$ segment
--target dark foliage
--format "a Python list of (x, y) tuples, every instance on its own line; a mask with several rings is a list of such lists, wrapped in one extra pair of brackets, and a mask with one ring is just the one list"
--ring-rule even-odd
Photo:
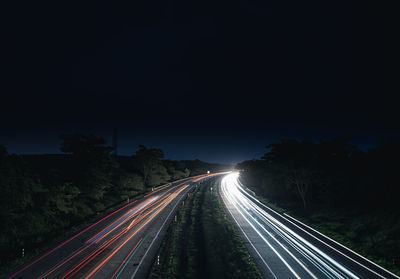
[(0, 227), (0, 273), (10, 268), (15, 260), (21, 257), (21, 251), (23, 247), (28, 256), (44, 245), (50, 244), (56, 237), (65, 233), (73, 226), (78, 225), (88, 218), (127, 199), (141, 194), (156, 186), (194, 174), (204, 173), (208, 170), (217, 171), (213, 165), (198, 161), (163, 161), (163, 152), (159, 149), (148, 149), (142, 145), (132, 157), (113, 156), (111, 147), (107, 145), (105, 140), (92, 135), (73, 134), (61, 136), (62, 141), (61, 150), (67, 154), (53, 155), (10, 155), (4, 147), (0, 144), (0, 219), (2, 223)]
[(154, 263), (149, 278), (154, 279), (169, 279), (226, 278), (261, 278), (261, 276), (226, 212), (217, 190), (220, 180), (215, 178), (210, 180), (201, 182), (188, 196), (184, 204), (177, 213), (176, 221), (170, 226), (162, 244), (158, 258)]
[(354, 206), (364, 208), (374, 208), (384, 206), (395, 206), (398, 202), (396, 196), (398, 185), (396, 174), (400, 172), (400, 165), (395, 163), (400, 152), (400, 144), (395, 142), (385, 142), (376, 148), (366, 153), (349, 144), (349, 138), (338, 138), (331, 141), (322, 141), (318, 143), (293, 140), (283, 140), (279, 143), (268, 145), (269, 151), (259, 160), (244, 161), (236, 166), (242, 170), (241, 177), (249, 184), (257, 187), (261, 193), (265, 195), (274, 202), (288, 202), (295, 203), (300, 201), (306, 208), (308, 204), (315, 205), (321, 205), (333, 207)]
[(373, 259), (379, 261), (396, 270), (400, 265), (400, 222), (400, 209), (398, 201), (398, 194), (399, 183), (397, 177), (400, 172), (400, 166), (397, 162), (400, 154), (400, 143), (393, 141), (382, 142), (378, 147), (365, 153), (349, 143), (350, 138), (338, 138), (330, 141), (322, 141), (318, 143), (293, 140), (283, 140), (279, 143), (271, 144), (266, 147), (270, 150), (260, 159), (242, 162), (237, 166), (241, 171), (241, 180), (249, 187), (272, 203), (290, 210), (297, 216), (301, 216), (320, 229)]

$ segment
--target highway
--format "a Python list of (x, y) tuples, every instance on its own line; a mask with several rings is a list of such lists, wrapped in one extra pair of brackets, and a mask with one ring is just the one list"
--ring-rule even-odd
[(44, 254), (9, 274), (4, 278), (38, 278), (42, 279), (53, 278), (146, 278), (157, 253), (163, 237), (178, 207), (192, 187), (202, 180), (215, 174), (209, 174), (187, 179), (166, 185), (156, 189), (142, 198), (131, 202), (111, 213), (57, 244)]
[(224, 176), (221, 182), (219, 191), (240, 235), (264, 278), (364, 278), (372, 279), (393, 278), (400, 278), (344, 246), (323, 235), (306, 225), (287, 215), (283, 215), (264, 205), (247, 192), (240, 182), (238, 173), (232, 173)]

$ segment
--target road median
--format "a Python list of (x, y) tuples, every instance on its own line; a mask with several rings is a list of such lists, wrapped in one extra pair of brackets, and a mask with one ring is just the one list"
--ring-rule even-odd
[(200, 183), (190, 193), (177, 214), (166, 235), (153, 265), (149, 278), (153, 279), (166, 278), (261, 278), (260, 274), (226, 213), (217, 191), (221, 179), (215, 178)]

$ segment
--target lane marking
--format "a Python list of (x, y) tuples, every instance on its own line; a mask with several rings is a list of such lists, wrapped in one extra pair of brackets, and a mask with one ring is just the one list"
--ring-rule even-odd
[[(42, 279), (48, 276), (52, 273), (58, 269), (67, 262), (69, 261), (88, 248), (93, 244), (96, 242), (91, 242), (91, 243), (78, 249), (79, 251), (66, 259), (64, 259), (61, 261), (54, 267), (48, 271), (43, 275), (40, 278)], [(126, 228), (123, 230), (115, 236), (114, 236), (109, 240), (106, 241), (106, 242), (93, 252), (87, 257), (83, 259), (80, 263), (71, 270), (70, 269), (69, 273), (76, 269), (76, 268), (82, 264), (86, 265), (85, 261), (89, 260), (91, 261), (90, 257), (95, 254), (98, 255), (95, 253), (100, 253), (104, 250), (100, 250), (117, 236), (121, 236), (123, 234), (127, 232), (127, 228)], [(139, 222), (156, 209), (161, 206), (159, 203), (158, 205), (144, 215), (139, 217), (137, 217), (133, 220), (137, 223)], [(143, 209), (142, 208), (141, 213), (145, 211), (147, 207)], [(68, 275), (64, 275), (63, 277), (67, 276)]]
[[(330, 240), (345, 249), (360, 257), (365, 260), (393, 276), (400, 279), (400, 277), (393, 273), (387, 270), (370, 260), (361, 255), (347, 247), (338, 242), (323, 234), (296, 219), (289, 215), (285, 213), (283, 214), (288, 217), (301, 224), (317, 233), (322, 236)], [(305, 232), (314, 238), (318, 240), (327, 246), (334, 250), (343, 255), (354, 262), (360, 265), (379, 276), (382, 278), (386, 278), (360, 263), (354, 259), (343, 253), (315, 236), (309, 232), (308, 232), (296, 224), (286, 219), (286, 220)]]
[(176, 207), (180, 204), (180, 202), (187, 193), (186, 194), (181, 196), (181, 197), (170, 212), (166, 218), (162, 225), (158, 231), (156, 235), (148, 247), (146, 251), (131, 277), (131, 279), (133, 279), (137, 272), (138, 272), (139, 268), (143, 262), (146, 257), (148, 253), (155, 241), (158, 237), (161, 231), (164, 227), (166, 223), (169, 219), (171, 215), (174, 211)]
[(10, 279), (16, 276), (41, 260), (54, 252), (77, 237), (87, 231), (91, 228), (110, 217), (116, 213), (129, 206), (138, 201), (136, 200), (135, 200), (115, 211), (104, 217), (100, 220), (91, 225), (72, 237), (57, 246), (40, 257), (35, 260), (34, 261), (18, 271), (8, 277), (8, 279)]
[[(179, 192), (176, 194), (176, 192), (170, 195), (168, 198), (161, 207), (150, 216), (134, 233), (117, 248), (105, 259), (88, 275), (84, 277), (87, 279), (93, 276), (111, 259), (128, 241), (141, 230), (150, 222), (167, 206), (172, 202), (175, 197), (185, 189), (188, 187), (186, 186), (182, 186), (186, 188), (182, 188), (176, 191)], [(175, 194), (177, 195), (173, 196)]]
[[(241, 210), (238, 209), (238, 213), (244, 218), (253, 229), (260, 237), (270, 248), (286, 266), (292, 273), (296, 278), (301, 279), (301, 278), (294, 270), (289, 264), (282, 256), (269, 242), (263, 235), (244, 215)], [(317, 277), (298, 260), (292, 253), (283, 247), (281, 243), (271, 236), (271, 234), (261, 226), (261, 224), (250, 215), (248, 216), (253, 219), (266, 233), (270, 235), (270, 237), (288, 253), (309, 275), (315, 279), (317, 279)], [(235, 202), (234, 201), (230, 202), (235, 206)]]
[[(30, 267), (48, 256), (77, 237), (108, 218), (125, 208), (131, 205), (136, 202), (138, 201), (136, 200), (133, 201), (114, 211), (100, 220), (96, 222), (70, 238), (60, 244), (51, 250), (47, 252), (32, 262), (28, 264), (24, 267), (7, 277), (9, 279), (13, 278), (21, 273)], [(190, 181), (193, 178), (185, 178), (180, 180), (168, 183), (162, 188), (163, 189), (157, 189), (157, 191), (165, 189), (169, 187), (167, 186), (171, 186), (169, 190), (170, 190), (185, 183), (186, 182), (183, 182), (177, 185), (173, 186), (173, 184), (179, 181), (188, 180)], [(152, 192), (142, 197), (143, 198), (155, 193), (156, 192)], [(44, 273), (45, 276), (49, 271), (49, 270)], [(57, 263), (56, 266), (58, 265)]]
[[(263, 210), (259, 207), (253, 202), (247, 198), (243, 196), (245, 200), (241, 202), (248, 202), (251, 207), (253, 208), (254, 212), (259, 214), (264, 220), (270, 228), (274, 229), (277, 233), (282, 234), (288, 239), (290, 240), (289, 245), (291, 241), (292, 243), (297, 246), (316, 260), (337, 276), (342, 277), (333, 269), (335, 268), (323, 260), (325, 259), (335, 266), (342, 272), (344, 272), (353, 278), (360, 278), (345, 267), (333, 259), (328, 255), (316, 247), (296, 233), (280, 222), (275, 218)], [(258, 223), (251, 215), (250, 217), (252, 218)], [(264, 230), (266, 228), (262, 227)]]
[(227, 205), (225, 200), (226, 198), (222, 195), (221, 195), (226, 206), (230, 214), (235, 221), (237, 225), (242, 232), (243, 234), (247, 239), (250, 244), (256, 252), (262, 261), (268, 269), (272, 275), (273, 275), (275, 279), (277, 279), (277, 277), (273, 271), (272, 271), (270, 267), (266, 262), (259, 252), (253, 244), (245, 232), (236, 219), (231, 211)]
[(132, 258), (135, 254), (138, 249), (139, 249), (141, 245), (144, 241), (146, 239), (147, 235), (145, 237), (140, 239), (139, 241), (134, 247), (121, 264), (115, 272), (111, 278), (112, 279), (117, 279), (123, 271)]
[[(311, 233), (302, 228), (285, 217), (286, 216), (303, 225), (308, 228), (317, 233), (323, 237), (330, 240), (343, 248), (367, 261), (383, 271), (388, 273), (396, 278), (400, 279), (400, 277), (382, 267), (370, 260), (354, 251), (340, 243), (321, 233), (309, 226), (303, 223), (289, 215), (285, 213), (283, 213), (284, 216), (268, 206), (264, 204), (254, 197), (250, 195), (244, 190), (242, 186), (239, 186), (243, 192), (253, 200), (254, 200), (262, 206), (273, 212), (288, 222), (292, 224), (306, 233), (312, 237), (330, 248), (339, 253), (350, 260), (359, 265), (378, 276), (384, 279), (388, 278), (385, 277), (354, 259), (328, 244)], [(239, 180), (239, 184), (241, 184), (240, 182)]]

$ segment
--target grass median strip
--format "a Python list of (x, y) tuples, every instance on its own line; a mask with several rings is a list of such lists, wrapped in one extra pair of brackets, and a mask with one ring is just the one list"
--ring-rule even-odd
[(161, 246), (159, 254), (155, 260), (149, 278), (153, 279), (186, 278), (262, 278), (248, 252), (234, 228), (224, 208), (217, 191), (219, 179), (211, 179), (199, 184), (189, 195), (177, 214), (176, 221), (172, 223), (164, 240)]

